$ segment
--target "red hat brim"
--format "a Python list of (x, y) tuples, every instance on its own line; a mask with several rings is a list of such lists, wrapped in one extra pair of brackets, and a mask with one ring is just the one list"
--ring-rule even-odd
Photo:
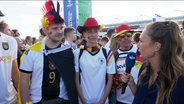
[(87, 27), (83, 26), (78, 26), (77, 29), (79, 33), (83, 34), (83, 32), (87, 30)]
[(77, 28), (78, 32), (82, 34), (82, 33), (88, 29), (97, 28), (99, 28), (100, 31), (100, 26), (102, 25), (99, 25), (97, 26), (88, 27), (84, 26), (78, 26)]
[(113, 38), (115, 38), (126, 32), (129, 32), (133, 34), (134, 31), (124, 30), (120, 31), (119, 33), (115, 33), (113, 36)]

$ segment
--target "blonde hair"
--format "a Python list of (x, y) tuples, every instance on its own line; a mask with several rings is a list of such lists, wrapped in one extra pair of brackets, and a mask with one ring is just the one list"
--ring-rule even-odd
[(119, 50), (120, 45), (118, 43), (115, 38), (111, 38), (110, 41), (110, 46), (109, 46), (112, 52), (113, 51), (114, 53), (118, 48)]
[(0, 31), (4, 33), (4, 29), (8, 26), (9, 26), (5, 21), (1, 21), (0, 24)]

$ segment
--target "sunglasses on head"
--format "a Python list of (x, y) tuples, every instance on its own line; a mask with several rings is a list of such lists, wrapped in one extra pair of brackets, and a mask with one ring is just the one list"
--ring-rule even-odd
[(127, 32), (120, 34), (119, 38), (120, 37), (121, 38), (125, 38), (125, 36), (129, 38), (130, 37), (132, 37), (132, 33), (128, 32)]

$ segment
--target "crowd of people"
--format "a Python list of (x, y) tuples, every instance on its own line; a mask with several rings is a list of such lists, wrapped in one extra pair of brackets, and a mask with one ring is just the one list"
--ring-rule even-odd
[[(1, 82), (0, 87), (0, 104), (184, 104), (184, 51), (184, 35), (182, 30), (176, 22), (172, 21), (153, 22), (146, 25), (143, 31), (136, 32), (132, 30), (130, 26), (126, 24), (121, 24), (115, 28), (109, 29), (104, 36), (99, 36), (99, 32), (104, 26), (100, 25), (96, 19), (92, 17), (87, 18), (82, 26), (78, 26), (77, 29), (70, 27), (66, 27), (64, 20), (59, 13), (58, 5), (55, 7), (52, 0), (47, 0), (44, 5), (43, 16), (41, 20), (42, 26), (40, 30), (40, 36), (39, 40), (34, 37), (28, 36), (23, 40), (20, 37), (18, 29), (11, 30), (10, 26), (4, 21), (0, 21), (0, 78)], [(128, 57), (129, 53), (134, 53), (136, 57), (130, 56), (130, 59), (134, 60), (135, 62), (130, 72), (127, 72)], [(0, 10), (0, 17), (5, 15)], [(76, 34), (77, 30), (81, 35), (80, 37)], [(121, 91), (125, 88), (124, 92)]]

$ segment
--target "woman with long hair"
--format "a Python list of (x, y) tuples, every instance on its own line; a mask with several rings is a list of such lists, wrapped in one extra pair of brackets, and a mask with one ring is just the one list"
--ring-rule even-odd
[(126, 75), (128, 73), (123, 73), (122, 79), (124, 82), (128, 82), (128, 84), (132, 90), (135, 94), (135, 96), (133, 104), (184, 104), (184, 98), (183, 100), (184, 92), (184, 63), (182, 59), (183, 49), (184, 51), (183, 42), (180, 36), (181, 32), (179, 27), (175, 22), (169, 21), (165, 21), (167, 22), (158, 22), (152, 23), (146, 26), (143, 32), (140, 37), (140, 41), (138, 45), (141, 57), (145, 59), (146, 61), (143, 65), (141, 69), (139, 78), (138, 83), (138, 85), (136, 86), (130, 74)]

